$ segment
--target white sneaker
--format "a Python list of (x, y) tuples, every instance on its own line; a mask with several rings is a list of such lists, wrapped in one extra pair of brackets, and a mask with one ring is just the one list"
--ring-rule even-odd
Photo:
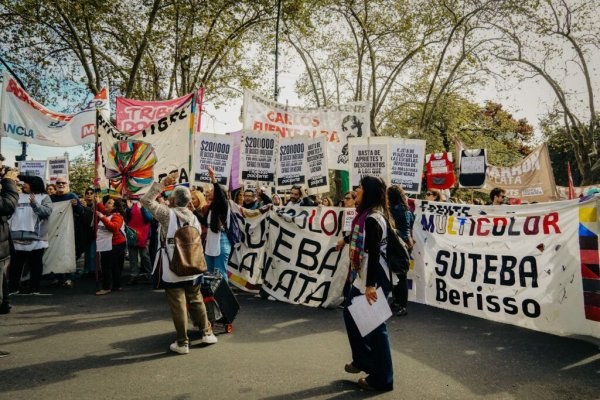
[(214, 333), (211, 333), (211, 334), (203, 336), (202, 341), (202, 343), (207, 344), (214, 344), (218, 342), (218, 340)]
[(170, 350), (176, 353), (184, 355), (189, 353), (189, 347), (188, 345), (180, 346), (178, 345), (177, 340), (170, 345)]

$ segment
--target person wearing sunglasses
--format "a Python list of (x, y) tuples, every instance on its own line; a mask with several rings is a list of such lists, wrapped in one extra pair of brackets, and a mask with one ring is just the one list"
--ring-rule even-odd
[[(64, 177), (59, 177), (55, 183), (57, 189), (56, 193), (50, 196), (53, 203), (65, 201), (70, 201), (72, 206), (75, 221), (84, 214), (84, 209), (77, 195), (69, 191), (68, 180)], [(62, 282), (62, 286), (69, 288), (73, 288), (74, 285), (71, 273), (66, 274), (62, 274), (58, 277), (59, 283)], [(81, 238), (78, 239), (78, 235), (75, 234), (76, 254), (82, 254), (79, 249)]]
[(435, 189), (431, 189), (427, 191), (425, 195), (425, 200), (430, 201), (434, 201), (438, 202), (442, 201), (442, 198), (441, 193), (439, 190)]
[(490, 192), (490, 199), (492, 203), (492, 205), (503, 205), (505, 201), (506, 195), (505, 196), (506, 191), (502, 188), (496, 187)]

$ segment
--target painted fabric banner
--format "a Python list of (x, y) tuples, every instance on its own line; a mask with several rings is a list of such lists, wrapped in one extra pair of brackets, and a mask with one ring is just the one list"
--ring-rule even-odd
[(418, 302), (499, 322), (508, 323), (535, 330), (562, 335), (580, 334), (600, 337), (600, 300), (597, 294), (600, 282), (598, 243), (598, 208), (600, 200), (596, 198), (587, 198), (581, 202), (577, 200), (521, 206), (477, 206), (417, 201), (413, 235), (416, 242), (412, 255), (414, 259), (413, 284), (410, 296)]
[(106, 89), (102, 89), (83, 109), (74, 114), (64, 114), (51, 111), (33, 99), (19, 84), (11, 75), (4, 70), (2, 92), (0, 102), (0, 134), (18, 141), (22, 141), (42, 146), (59, 147), (67, 147), (76, 146), (88, 143), (95, 143), (96, 109), (104, 109), (108, 114), (108, 94)]
[(72, 206), (70, 201), (64, 201), (52, 203), (53, 211), (47, 222), (47, 229), (49, 246), (45, 251), (43, 257), (43, 274), (56, 273), (66, 273), (75, 272), (76, 268), (75, 249), (75, 232)]
[(329, 176), (327, 166), (327, 155), (326, 138), (323, 136), (318, 136), (311, 139), (307, 139), (307, 173), (308, 175), (306, 187), (309, 194), (318, 193), (325, 193), (329, 192)]
[(390, 185), (399, 185), (408, 193), (419, 194), (421, 191), (422, 175), (424, 165), (426, 140), (404, 139), (390, 138)]
[(547, 145), (545, 144), (537, 148), (519, 163), (511, 167), (499, 167), (488, 165), (486, 172), (486, 183), (480, 191), (489, 192), (495, 187), (500, 187), (506, 190), (506, 196), (513, 198), (518, 198), (525, 201), (532, 202), (544, 202), (558, 200), (558, 195), (549, 156)]
[(193, 93), (171, 100), (161, 101), (145, 101), (125, 98), (116, 96), (116, 117), (115, 125), (118, 130), (126, 132), (136, 132), (145, 129), (157, 120), (167, 117), (176, 109), (190, 101)]
[(246, 237), (243, 245), (234, 251), (228, 266), (232, 283), (245, 290), (256, 291), (261, 287), (269, 295), (278, 300), (290, 303), (319, 307), (334, 307), (341, 303), (343, 287), (349, 269), (348, 245), (340, 252), (335, 250), (336, 243), (341, 238), (344, 225), (344, 208), (330, 207), (317, 208), (313, 207), (290, 207), (275, 209), (258, 218), (246, 219), (245, 231)]
[(317, 108), (300, 107), (288, 106), (274, 102), (251, 91), (245, 89), (243, 107), (243, 129), (253, 131), (276, 132), (283, 138), (302, 136), (313, 138), (319, 136), (326, 137), (328, 148), (328, 169), (348, 170), (348, 138), (353, 137), (365, 137), (370, 136), (370, 102), (356, 102)]
[(130, 194), (141, 194), (154, 181), (158, 181), (172, 171), (179, 171), (178, 183), (190, 183), (188, 165), (191, 149), (189, 145), (190, 126), (193, 122), (191, 110), (192, 100), (174, 111), (168, 116), (160, 119), (141, 131), (132, 133), (121, 132), (114, 127), (103, 113), (98, 113), (98, 134), (102, 164), (97, 165), (101, 188), (106, 188), (110, 185), (112, 190), (116, 190), (125, 180), (132, 184), (131, 189), (143, 187), (138, 190), (131, 190)]
[(302, 137), (296, 137), (292, 138), (279, 138), (278, 145), (276, 169), (276, 185), (278, 189), (288, 189), (296, 185), (303, 185), (306, 183), (307, 169), (307, 149), (306, 138)]
[(272, 185), (275, 183), (276, 154), (278, 138), (278, 135), (271, 133), (256, 133), (245, 131), (241, 134), (240, 153), (239, 179), (244, 182), (254, 183), (257, 182)]
[[(572, 188), (574, 189), (575, 197), (579, 197), (585, 195), (587, 195), (589, 190), (593, 189), (597, 189), (600, 194), (600, 185), (589, 185), (591, 186), (586, 186), (576, 187)], [(561, 200), (567, 200), (568, 198), (568, 187), (561, 186), (557, 186), (558, 195)]]
[(208, 175), (208, 167), (213, 167), (218, 183), (227, 187), (229, 186), (229, 178), (231, 174), (233, 150), (233, 138), (227, 135), (219, 134), (201, 133), (200, 138), (196, 142), (194, 154), (194, 163), (195, 167), (194, 180), (195, 184), (201, 184), (210, 183), (210, 179)]
[(378, 138), (353, 138), (349, 140), (350, 148), (350, 183), (351, 187), (358, 187), (363, 176), (368, 175), (376, 176), (382, 178), (388, 185), (390, 181), (389, 167), (390, 163), (389, 138), (376, 137)]

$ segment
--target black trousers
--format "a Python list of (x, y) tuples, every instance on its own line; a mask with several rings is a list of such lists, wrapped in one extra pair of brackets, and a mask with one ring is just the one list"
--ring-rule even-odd
[(126, 243), (123, 243), (118, 245), (114, 245), (111, 251), (100, 252), (100, 262), (102, 270), (102, 286), (104, 290), (119, 290), (122, 286), (121, 281), (121, 277), (124, 264)]
[(27, 265), (30, 273), (30, 287), (33, 292), (40, 292), (40, 286), (43, 270), (43, 264), (42, 260), (45, 249), (38, 249), (29, 251), (16, 250), (11, 260), (9, 276), (9, 287), (11, 292), (19, 290), (21, 277), (23, 272), (24, 266)]
[(407, 273), (397, 274), (399, 281), (393, 288), (392, 292), (393, 296), (393, 301), (396, 306), (403, 308), (407, 307), (408, 294), (407, 277)]

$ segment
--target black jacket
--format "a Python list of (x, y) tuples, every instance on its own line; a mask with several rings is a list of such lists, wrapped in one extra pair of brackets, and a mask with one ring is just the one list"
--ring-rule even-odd
[(0, 182), (1, 187), (0, 192), (0, 261), (10, 256), (10, 228), (8, 222), (9, 218), (15, 211), (18, 201), (18, 195), (16, 183), (12, 179), (3, 178)]

